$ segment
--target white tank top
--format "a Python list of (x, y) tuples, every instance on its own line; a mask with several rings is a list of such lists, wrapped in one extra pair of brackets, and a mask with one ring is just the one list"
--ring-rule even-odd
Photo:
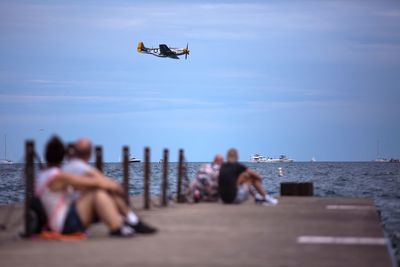
[(56, 167), (52, 167), (45, 170), (39, 171), (36, 179), (35, 180), (35, 193), (40, 199), (43, 205), (45, 210), (48, 217), (48, 225), (51, 230), (57, 232), (62, 232), (66, 217), (68, 211), (71, 203), (71, 197), (67, 190), (63, 189), (59, 191), (51, 191), (48, 186), (50, 182), (54, 179), (56, 175), (60, 173), (60, 169)]

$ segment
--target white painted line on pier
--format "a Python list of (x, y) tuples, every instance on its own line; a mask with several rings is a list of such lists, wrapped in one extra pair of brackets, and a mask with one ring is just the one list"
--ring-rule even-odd
[(375, 209), (374, 206), (362, 205), (328, 205), (327, 204), (326, 209), (331, 210), (370, 210)]
[(363, 237), (344, 237), (322, 236), (299, 236), (297, 239), (297, 243), (304, 244), (329, 244), (352, 245), (386, 245), (387, 242), (385, 238)]

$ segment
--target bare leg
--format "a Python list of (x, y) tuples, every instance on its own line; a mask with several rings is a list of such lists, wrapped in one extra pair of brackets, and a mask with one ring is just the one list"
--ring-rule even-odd
[(267, 194), (262, 184), (262, 182), (261, 177), (253, 173), (250, 173), (246, 171), (239, 176), (237, 183), (238, 186), (244, 183), (246, 183), (254, 186), (254, 187), (257, 191), (259, 193), (263, 196), (264, 196)]
[(117, 195), (112, 195), (112, 197), (116, 205), (118, 210), (121, 215), (126, 216), (131, 210), (122, 198), (121, 196)]
[(112, 230), (118, 229), (123, 223), (122, 218), (119, 213), (114, 201), (108, 193), (102, 190), (96, 190), (87, 192), (81, 196), (78, 200), (76, 204), (79, 215), (82, 222), (85, 226), (89, 226), (93, 219), (94, 211), (98, 215), (103, 222)]

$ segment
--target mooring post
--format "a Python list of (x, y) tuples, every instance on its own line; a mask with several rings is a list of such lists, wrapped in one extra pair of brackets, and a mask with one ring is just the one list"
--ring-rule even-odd
[(124, 195), (124, 199), (127, 205), (130, 206), (129, 195), (129, 150), (128, 146), (124, 146), (123, 149), (122, 153), (123, 155), (123, 183)]
[(102, 147), (100, 146), (96, 146), (95, 149), (96, 164), (96, 168), (101, 172), (103, 172), (103, 162), (102, 151)]
[(161, 205), (165, 207), (168, 205), (167, 189), (168, 187), (168, 153), (169, 153), (168, 149), (164, 149), (163, 154), (163, 174), (161, 186), (162, 190), (161, 199)]
[(179, 203), (183, 203), (184, 201), (184, 197), (182, 193), (182, 187), (183, 169), (184, 153), (183, 149), (180, 149), (179, 151), (179, 155), (178, 172), (177, 191), (177, 202)]
[(144, 209), (150, 209), (150, 196), (149, 192), (150, 188), (150, 148), (148, 147), (146, 147), (144, 153), (145, 154), (144, 157), (145, 158), (144, 165)]
[(24, 209), (25, 229), (25, 235), (26, 237), (30, 237), (32, 233), (31, 234), (30, 223), (30, 218), (29, 209), (34, 193), (34, 141), (30, 140), (27, 140), (25, 146), (25, 205)]

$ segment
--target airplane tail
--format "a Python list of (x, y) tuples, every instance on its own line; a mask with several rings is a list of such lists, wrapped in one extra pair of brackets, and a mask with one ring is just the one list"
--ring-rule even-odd
[(145, 50), (146, 48), (143, 43), (144, 42), (139, 42), (137, 48), (137, 50), (139, 53)]

